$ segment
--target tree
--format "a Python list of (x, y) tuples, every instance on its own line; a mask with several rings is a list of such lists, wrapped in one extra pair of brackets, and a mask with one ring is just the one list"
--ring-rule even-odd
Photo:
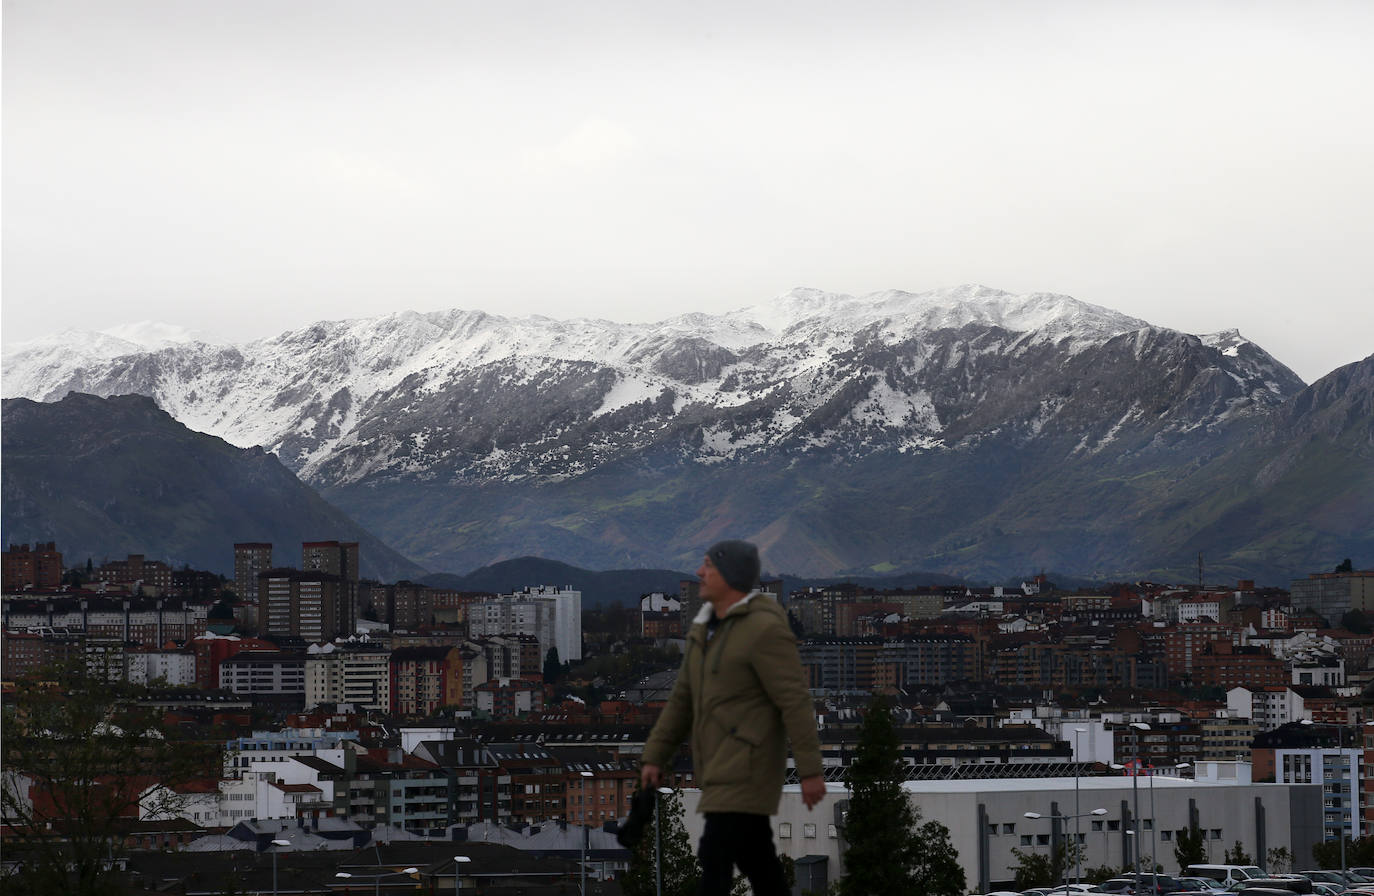
[(1292, 852), (1286, 847), (1279, 846), (1269, 849), (1267, 853), (1267, 871), (1271, 874), (1288, 873), (1291, 869), (1293, 862)]
[(1086, 868), (1083, 871), (1083, 880), (1088, 883), (1093, 884), (1099, 884), (1116, 877), (1121, 876), (1123, 870), (1121, 869), (1106, 865)]
[(931, 896), (960, 896), (965, 890), (965, 878), (947, 828), (935, 821), (920, 823), (920, 816), (901, 787), (904, 765), (888, 705), (883, 695), (875, 695), (865, 712), (853, 761), (845, 773), (850, 793), (849, 808), (843, 823), (845, 873), (840, 882), (840, 896), (885, 896), (892, 893), (922, 893)]
[(631, 854), (628, 870), (619, 879), (623, 896), (653, 896), (657, 893), (656, 878), (656, 843), (661, 839), (662, 893), (666, 896), (695, 896), (699, 885), (700, 868), (684, 824), (684, 814), (680, 791), (674, 789), (671, 794), (658, 796), (656, 818), (662, 829), (658, 837), (652, 825)]
[(1353, 572), (1353, 566), (1351, 558), (1345, 558), (1342, 563), (1336, 566), (1334, 573), (1346, 573)]
[(1245, 850), (1241, 841), (1237, 840), (1232, 848), (1228, 850), (1224, 853), (1224, 863), (1228, 864), (1243, 865), (1249, 865), (1253, 864), (1253, 860)]
[(197, 778), (219, 775), (220, 758), (210, 746), (175, 741), (158, 714), (134, 702), (139, 690), (90, 674), (78, 663), (18, 681), (12, 699), (4, 707), (4, 737), (0, 744), (4, 774), (0, 803), (12, 833), (5, 852), (20, 859), (15, 892), (98, 894), (110, 892), (113, 885), (108, 859), (120, 848), (129, 822), (139, 817), (140, 797), (156, 784), (162, 784), (163, 803), (144, 807), (167, 818), (177, 814), (179, 786)]
[(561, 677), (562, 669), (557, 648), (556, 646), (551, 646), (547, 652), (544, 660), (543, 669), (543, 679), (546, 684), (554, 684)]
[(1174, 853), (1181, 874), (1185, 871), (1189, 865), (1205, 863), (1207, 859), (1204, 837), (1204, 833), (1199, 826), (1192, 822), (1186, 830), (1180, 830), (1176, 833)]
[(1369, 634), (1372, 629), (1369, 615), (1358, 609), (1352, 609), (1341, 616), (1340, 623), (1342, 628), (1357, 634)]
[(1047, 853), (1026, 852), (1014, 847), (1011, 851), (1018, 862), (1012, 869), (1014, 873), (1014, 885), (1017, 890), (1054, 886), (1063, 882), (1066, 869), (1074, 861), (1069, 855), (1069, 843), (1067, 840)]
[[(1341, 841), (1333, 839), (1313, 844), (1312, 851), (1314, 860), (1318, 868), (1325, 869), (1341, 868)], [(1369, 856), (1374, 842), (1371, 838), (1362, 838), (1353, 841), (1347, 837), (1345, 843), (1347, 866), (1363, 864), (1363, 860)]]

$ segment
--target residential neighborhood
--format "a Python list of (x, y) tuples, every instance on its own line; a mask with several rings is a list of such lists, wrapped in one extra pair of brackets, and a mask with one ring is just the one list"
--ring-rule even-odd
[[(225, 875), (236, 875), (235, 892), (391, 892), (554, 892), (587, 879), (586, 893), (614, 893), (632, 858), (614, 839), (638, 783), (638, 757), (673, 684), (686, 631), (701, 605), (695, 579), (668, 583), (654, 593), (585, 596), (567, 585), (524, 582), (501, 594), (362, 580), (356, 542), (304, 542), (285, 566), (278, 545), (234, 543), (232, 580), (138, 556), (66, 567), (56, 544), (10, 545), (3, 557), (3, 678), (7, 725), (33, 694), (63, 695), (55, 670), (74, 669), (158, 720), (160, 735), (200, 764), (174, 780), (130, 773), (99, 782), (121, 802), (118, 869), (132, 887), (176, 893), (224, 892)], [(1197, 827), (1209, 860), (1239, 848), (1261, 865), (1286, 854), (1305, 867), (1315, 845), (1374, 836), (1374, 718), (1365, 695), (1374, 679), (1374, 572), (1346, 565), (1277, 586), (1133, 582), (1068, 591), (1037, 575), (1014, 587), (933, 586), (880, 590), (849, 584), (790, 588), (776, 579), (762, 585), (788, 611), (813, 699), (830, 793), (814, 812), (803, 808), (794, 780), (773, 823), (780, 850), (801, 870), (795, 892), (824, 892), (843, 872), (845, 784), (865, 708), (875, 693), (891, 700), (910, 801), (949, 828), (971, 893), (1008, 886), (1019, 854), (1077, 843), (1088, 865), (1123, 869), (1151, 857), (1170, 871), (1175, 838)], [(50, 840), (64, 837), (63, 799), (23, 766), (6, 763), (5, 863), (25, 860), (25, 820), (42, 819)], [(689, 833), (698, 832), (692, 758), (684, 747), (670, 772)]]

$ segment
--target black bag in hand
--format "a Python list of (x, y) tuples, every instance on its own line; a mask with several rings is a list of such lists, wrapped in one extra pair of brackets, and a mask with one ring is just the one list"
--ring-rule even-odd
[(655, 789), (650, 788), (637, 790), (631, 797), (631, 810), (629, 816), (616, 833), (617, 840), (624, 848), (633, 850), (643, 838), (646, 829), (652, 820), (654, 813), (657, 793)]

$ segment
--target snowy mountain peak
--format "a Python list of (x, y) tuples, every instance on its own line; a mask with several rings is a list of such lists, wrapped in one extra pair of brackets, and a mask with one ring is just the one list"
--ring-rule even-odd
[(1231, 328), (1211, 334), (1206, 334), (1199, 337), (1202, 343), (1210, 348), (1214, 348), (1231, 357), (1235, 357), (1241, 347), (1250, 343), (1240, 333), (1238, 329)]
[(99, 331), (105, 334), (134, 344), (146, 350), (156, 350), (173, 346), (199, 342), (210, 344), (216, 342), (201, 333), (178, 325), (155, 321), (143, 321), (135, 323), (118, 325)]

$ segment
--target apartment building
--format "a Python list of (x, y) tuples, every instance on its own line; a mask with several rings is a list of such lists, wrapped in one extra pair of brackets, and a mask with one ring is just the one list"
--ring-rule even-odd
[(360, 580), (359, 566), (360, 558), (358, 542), (321, 541), (302, 542), (302, 557), (301, 570), (319, 572), (338, 577), (342, 580), (356, 582)]
[(306, 690), (306, 708), (310, 709), (325, 704), (348, 704), (363, 710), (389, 711), (391, 703), (391, 652), (381, 644), (332, 642), (324, 645), (313, 645), (307, 649), (305, 668)]
[(322, 643), (353, 632), (344, 630), (345, 610), (340, 576), (326, 572), (276, 568), (259, 574), (258, 581), (259, 618), (261, 634), (265, 637), (298, 637), (312, 643)]
[(186, 641), (205, 634), (211, 603), (178, 598), (103, 597), (98, 595), (75, 595), (4, 601), (3, 606), (3, 628), (15, 631), (64, 629), (93, 637), (160, 646), (168, 641)]
[(58, 588), (62, 584), (63, 568), (62, 554), (56, 548), (54, 542), (35, 543), (31, 548), (28, 543), (17, 545), (11, 544), (0, 559), (0, 586), (6, 594), (27, 591), (40, 591)]
[(405, 647), (392, 651), (390, 659), (390, 712), (412, 716), (427, 716), (446, 706), (458, 705), (462, 695), (462, 659), (459, 647)]
[(487, 713), (491, 718), (502, 719), (516, 718), (544, 710), (544, 688), (542, 683), (526, 679), (496, 678), (476, 686), (474, 697), (474, 707), (479, 711)]
[(149, 561), (143, 554), (129, 554), (126, 560), (110, 561), (95, 569), (94, 574), (97, 581), (111, 585), (130, 587), (140, 585), (157, 589), (157, 593), (171, 588), (173, 581), (173, 570), (167, 563), (160, 561)]
[(582, 659), (581, 626), (581, 593), (568, 587), (532, 586), (520, 591), (473, 602), (468, 608), (469, 635), (475, 638), (499, 635), (521, 634), (534, 636), (539, 642), (541, 656), (546, 656), (550, 648), (556, 648), (560, 662), (576, 661)]
[(240, 599), (257, 599), (258, 575), (272, 568), (272, 543), (248, 542), (234, 543), (234, 582), (235, 592)]
[(274, 651), (243, 651), (224, 660), (220, 665), (220, 686), (234, 693), (265, 696), (298, 696), (303, 700), (305, 693), (305, 654)]

